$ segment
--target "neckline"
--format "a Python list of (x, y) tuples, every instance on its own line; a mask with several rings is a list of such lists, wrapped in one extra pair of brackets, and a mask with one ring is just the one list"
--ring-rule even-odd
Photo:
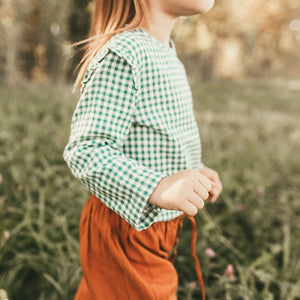
[(162, 43), (151, 35), (150, 33), (139, 27), (138, 27), (133, 30), (139, 31), (150, 38), (153, 41), (162, 48), (168, 51), (174, 52), (175, 50), (175, 46), (174, 42), (170, 37), (169, 40), (169, 46), (167, 46)]

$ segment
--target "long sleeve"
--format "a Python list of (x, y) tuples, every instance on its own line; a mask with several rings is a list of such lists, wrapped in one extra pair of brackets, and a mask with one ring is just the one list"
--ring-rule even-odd
[(111, 51), (107, 51), (97, 63), (95, 68), (87, 73), (85, 78), (81, 96), (73, 114), (70, 139), (64, 150), (63, 156), (73, 174), (77, 178), (94, 194), (109, 207), (117, 213), (138, 230), (144, 229), (151, 225), (161, 209), (147, 202), (152, 192), (163, 177), (167, 176), (144, 166), (137, 161), (123, 154), (121, 148), (125, 141), (132, 123), (137, 103), (137, 93), (133, 73), (133, 68), (124, 57), (119, 56)]

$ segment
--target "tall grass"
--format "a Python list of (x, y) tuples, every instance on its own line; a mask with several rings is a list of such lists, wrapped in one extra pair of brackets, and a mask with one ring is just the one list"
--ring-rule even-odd
[[(300, 299), (300, 153), (300, 87), (292, 82), (277, 81), (273, 82), (253, 81), (236, 83), (225, 82), (221, 83), (200, 84), (194, 90), (196, 114), (203, 144), (203, 159), (206, 164), (218, 170), (223, 182), (224, 190), (219, 200), (213, 205), (208, 204), (197, 218), (199, 231), (198, 251), (204, 274), (209, 299), (278, 299), (282, 300), (293, 299)], [(181, 268), (181, 286), (194, 279), (187, 244), (187, 237), (182, 237), (179, 253), (184, 253), (177, 261), (177, 266)], [(228, 264), (233, 264), (236, 278), (223, 275)], [(213, 248), (217, 255), (213, 259), (205, 255), (205, 248)]]
[(7, 88), (2, 86), (0, 91), (1, 95), (0, 125), (1, 129), (0, 138), (0, 169), (3, 182), (0, 186), (1, 200), (0, 212), (1, 216), (0, 232), (6, 231), (6, 238), (1, 235), (0, 254), (0, 287), (5, 288), (8, 292), (10, 299), (70, 299), (76, 288), (77, 283), (80, 277), (80, 270), (78, 262), (78, 224), (82, 205), (87, 196), (87, 192), (74, 180), (68, 171), (62, 157), (62, 150), (67, 140), (70, 118), (74, 103), (74, 98), (70, 96), (69, 88), (64, 88), (25, 86), (18, 88)]
[[(215, 204), (207, 204), (197, 217), (198, 231), (197, 251), (202, 267), (208, 299), (270, 299), (287, 300), (300, 299), (300, 200), (300, 157), (299, 153), (300, 135), (299, 117), (300, 107), (299, 88), (291, 81), (248, 81), (244, 82), (218, 82), (193, 84), (194, 106), (202, 141), (204, 163), (219, 171), (224, 187), (222, 195)], [(81, 275), (79, 263), (78, 230), (81, 209), (89, 194), (72, 176), (62, 158), (62, 152), (68, 138), (70, 122), (76, 99), (70, 92), (70, 87), (36, 86), (31, 84), (17, 87), (0, 86), (0, 288), (7, 291), (10, 300), (27, 299), (72, 299)], [(180, 240), (176, 265), (179, 275), (180, 284), (178, 295), (180, 300), (199, 299), (200, 289), (193, 283), (196, 279), (190, 251), (190, 235), (189, 224), (185, 220), (185, 228)], [(205, 254), (206, 248), (212, 248), (216, 254), (213, 258)], [(233, 266), (234, 274), (224, 273), (229, 263)]]

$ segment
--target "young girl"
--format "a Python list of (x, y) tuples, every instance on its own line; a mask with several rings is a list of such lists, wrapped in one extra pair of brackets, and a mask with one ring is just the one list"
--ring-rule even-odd
[(64, 157), (73, 174), (92, 192), (82, 211), (80, 225), (80, 257), (83, 276), (75, 296), (76, 300), (102, 299), (117, 300), (177, 299), (176, 294), (178, 277), (172, 262), (176, 253), (176, 246), (184, 215), (191, 217), (203, 208), (205, 199), (215, 202), (222, 190), (222, 185), (217, 172), (202, 164), (200, 138), (193, 111), (193, 100), (184, 67), (177, 56), (175, 46), (170, 35), (177, 17), (207, 12), (213, 5), (213, 0), (95, 0), (95, 7), (90, 34), (79, 73), (75, 84), (81, 87), (81, 95), (72, 119), (70, 138), (64, 152)]

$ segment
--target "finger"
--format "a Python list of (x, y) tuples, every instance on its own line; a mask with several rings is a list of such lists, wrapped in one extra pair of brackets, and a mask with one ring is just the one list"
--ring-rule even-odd
[(204, 186), (200, 184), (196, 184), (194, 191), (194, 192), (204, 200), (208, 199), (209, 195), (208, 191), (204, 188)]
[(219, 184), (217, 185), (221, 184), (220, 178), (218, 172), (214, 171), (216, 170), (210, 169), (208, 167), (207, 175), (205, 172), (204, 175), (205, 175), (212, 181), (216, 184)]
[(218, 197), (217, 195), (212, 195), (210, 199), (210, 203), (212, 203), (216, 202), (216, 201)]
[(217, 186), (221, 188), (222, 186), (221, 180), (220, 179), (218, 175), (214, 177), (209, 178), (215, 183), (216, 187)]
[(217, 199), (219, 196), (220, 192), (215, 190), (214, 190), (210, 192), (210, 203), (214, 203)]
[(206, 190), (209, 191), (212, 189), (212, 185), (209, 178), (204, 175), (200, 173), (199, 172), (199, 177), (198, 181), (199, 181), (201, 185), (203, 185)]
[(181, 210), (189, 216), (195, 216), (198, 212), (198, 211), (197, 207), (190, 202), (188, 201), (184, 201), (179, 209), (180, 210)]
[(216, 185), (217, 184), (213, 181), (209, 179), (212, 186), (213, 189)]
[(188, 199), (198, 210), (203, 208), (204, 207), (204, 203), (203, 199), (196, 194), (197, 193), (192, 193)]
[(218, 195), (221, 194), (221, 193), (223, 189), (221, 182), (217, 182), (215, 187), (210, 191), (215, 194), (217, 193)]
[(218, 186), (219, 184), (219, 189), (220, 193), (221, 193), (223, 189), (223, 186), (220, 180), (219, 182)]
[(220, 192), (222, 191), (223, 187), (222, 188), (222, 183), (218, 175), (217, 174), (214, 180), (216, 186)]
[(212, 188), (216, 187), (217, 188), (221, 191), (222, 189), (222, 183), (217, 173), (215, 174), (217, 175), (208, 177), (210, 180), (211, 181), (214, 183)]

